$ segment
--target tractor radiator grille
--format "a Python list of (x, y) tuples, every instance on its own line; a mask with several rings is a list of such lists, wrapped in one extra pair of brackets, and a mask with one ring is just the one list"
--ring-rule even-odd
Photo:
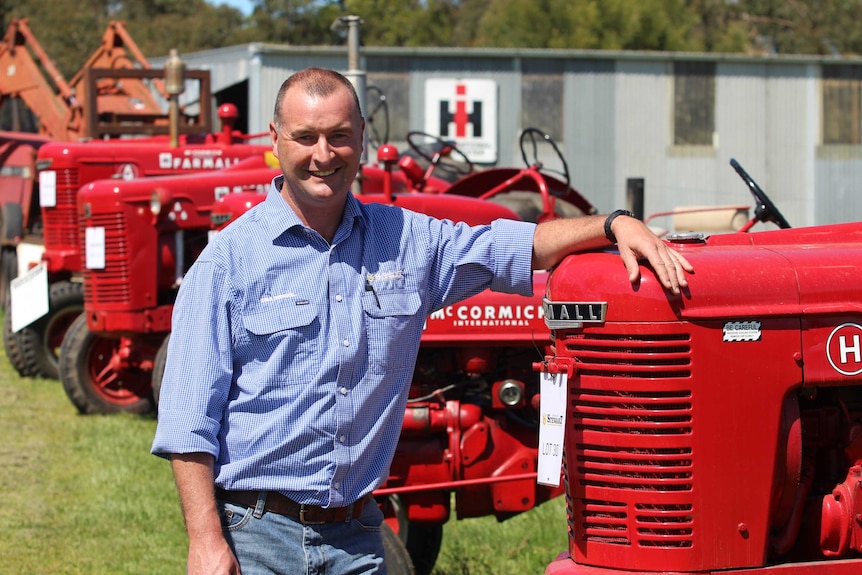
[(86, 303), (126, 303), (130, 301), (129, 258), (125, 220), (123, 212), (93, 215), (88, 221), (88, 225), (81, 228), (81, 253), (85, 253), (84, 239), (85, 235), (85, 227), (103, 227), (105, 231), (105, 269), (84, 269), (85, 283), (84, 299)]
[(76, 202), (76, 197), (79, 187), (79, 173), (77, 168), (60, 169), (56, 173), (56, 205), (52, 207), (46, 207), (43, 211), (44, 240), (46, 249), (73, 249), (79, 244), (78, 237)]
[(575, 441), (569, 441), (565, 471), (571, 495), (572, 527), (575, 538), (588, 544), (623, 545), (650, 548), (685, 548), (693, 545), (694, 521), (693, 475), (694, 455), (692, 447), (693, 417), (693, 398), (689, 379), (691, 375), (690, 338), (687, 334), (645, 334), (618, 336), (577, 334), (564, 340), (565, 350), (577, 360), (577, 385), (569, 385), (569, 434)]
[(690, 337), (685, 334), (642, 334), (632, 335), (578, 334), (566, 339), (564, 344), (568, 355), (574, 356), (579, 362), (578, 369), (582, 375), (593, 375), (613, 377), (648, 378), (690, 377)]

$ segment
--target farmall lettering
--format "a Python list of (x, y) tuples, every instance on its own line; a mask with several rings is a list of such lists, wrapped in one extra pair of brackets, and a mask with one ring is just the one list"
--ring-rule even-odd
[(842, 375), (853, 376), (862, 373), (862, 326), (851, 323), (846, 323), (834, 328), (827, 341), (827, 356), (830, 363), (835, 370)]
[(230, 158), (222, 157), (222, 150), (186, 150), (181, 153), (176, 153), (166, 152), (159, 154), (159, 165), (160, 169), (177, 171), (186, 170), (204, 170), (208, 169), (217, 170), (229, 167), (239, 161), (239, 158)]

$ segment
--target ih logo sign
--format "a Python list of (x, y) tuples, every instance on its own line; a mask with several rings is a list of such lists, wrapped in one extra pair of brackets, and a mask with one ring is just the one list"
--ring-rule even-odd
[(835, 370), (843, 375), (854, 376), (862, 373), (862, 326), (850, 323), (846, 323), (834, 328), (827, 341), (827, 355), (830, 363)]
[(433, 78), (426, 80), (425, 99), (425, 131), (445, 139), (454, 141), (470, 160), (476, 163), (495, 163), (497, 159), (497, 86), (494, 80), (462, 80)]

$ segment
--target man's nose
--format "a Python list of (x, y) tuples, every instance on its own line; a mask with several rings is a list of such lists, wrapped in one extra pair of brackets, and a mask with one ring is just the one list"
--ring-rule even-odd
[(315, 160), (327, 160), (331, 158), (333, 154), (332, 148), (329, 143), (327, 138), (325, 136), (321, 135), (313, 147), (313, 152)]

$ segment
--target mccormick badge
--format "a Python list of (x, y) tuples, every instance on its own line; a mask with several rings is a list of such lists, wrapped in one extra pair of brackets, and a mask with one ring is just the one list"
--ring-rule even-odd
[(548, 372), (540, 372), (540, 408), (539, 451), (537, 473), (537, 483), (555, 487), (560, 485), (563, 445), (565, 430), (566, 408), (567, 374), (552, 374)]

